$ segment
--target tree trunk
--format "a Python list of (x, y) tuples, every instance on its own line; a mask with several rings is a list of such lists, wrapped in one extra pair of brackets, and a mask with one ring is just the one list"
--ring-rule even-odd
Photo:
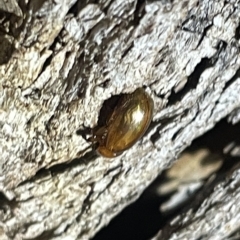
[[(0, 53), (0, 153), (0, 190), (1, 194), (0, 219), (0, 239), (72, 239), (89, 239), (127, 205), (135, 200), (142, 192), (161, 172), (172, 164), (180, 153), (196, 138), (215, 126), (217, 122), (226, 117), (232, 123), (237, 123), (240, 118), (240, 59), (239, 55), (240, 25), (240, 1), (215, 1), (211, 0), (171, 1), (79, 1), (74, 0), (56, 1), (21, 1), (11, 0), (0, 2), (1, 15), (0, 42), (2, 51)], [(154, 101), (154, 117), (149, 129), (144, 137), (131, 148), (116, 158), (108, 159), (97, 155), (85, 137), (88, 129), (97, 126), (101, 119), (100, 111), (104, 102), (109, 106), (113, 101), (112, 96), (133, 92), (136, 88), (145, 86)], [(205, 202), (199, 214), (187, 215), (193, 223), (198, 216), (204, 224), (209, 223), (209, 207), (217, 210), (231, 205), (233, 209), (225, 218), (226, 224), (211, 226), (213, 235), (219, 236), (226, 225), (236, 230), (239, 226), (239, 174), (237, 169), (217, 188), (208, 199), (219, 198), (220, 203), (214, 207)], [(180, 231), (188, 231), (187, 227), (179, 230), (179, 237), (169, 239), (183, 239)], [(168, 233), (168, 237), (177, 230), (173, 228)], [(218, 223), (223, 223), (220, 217)], [(193, 239), (188, 235), (187, 239)]]

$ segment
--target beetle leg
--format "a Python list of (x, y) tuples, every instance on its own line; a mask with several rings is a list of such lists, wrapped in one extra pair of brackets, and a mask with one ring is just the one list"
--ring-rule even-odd
[(98, 142), (101, 146), (101, 144), (104, 140), (107, 134), (107, 131), (106, 126), (105, 128), (104, 126), (99, 128), (96, 131), (94, 130), (93, 129), (93, 133), (90, 141), (94, 142)]

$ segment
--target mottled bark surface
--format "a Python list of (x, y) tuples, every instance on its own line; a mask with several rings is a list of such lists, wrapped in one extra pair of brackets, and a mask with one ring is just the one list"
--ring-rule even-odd
[[(240, 171), (235, 169), (236, 170), (232, 171), (225, 177), (221, 176), (216, 179), (211, 184), (207, 184), (194, 199), (188, 211), (184, 211), (163, 228), (160, 231), (152, 240), (158, 240), (197, 239), (239, 239), (240, 235), (240, 209), (239, 205), (240, 195), (239, 189), (240, 181)], [(217, 180), (220, 183), (216, 184)], [(239, 168), (238, 164), (237, 168)]]
[[(240, 117), (240, 69), (239, 45), (240, 33), (240, 10), (239, 1), (146, 1), (78, 1), (74, 0), (56, 1), (20, 1), (13, 0), (0, 3), (0, 130), (0, 189), (1, 195), (0, 218), (0, 239), (89, 239), (127, 205), (136, 199), (158, 174), (175, 161), (178, 155), (196, 138), (212, 128), (217, 122), (226, 116), (232, 124), (238, 122)], [(145, 85), (155, 104), (153, 121), (147, 134), (133, 147), (115, 159), (110, 160), (96, 155), (84, 137), (85, 130), (96, 126), (102, 104), (112, 96), (130, 92)], [(237, 169), (220, 189), (224, 197), (217, 196), (224, 207), (224, 199), (235, 206), (239, 198), (237, 184), (233, 190), (236, 194), (230, 199), (229, 190), (231, 182), (239, 183)], [(227, 221), (238, 220), (238, 206), (235, 211), (228, 211)], [(203, 207), (202, 220), (205, 225), (204, 213), (208, 210)], [(220, 231), (215, 224), (215, 232)]]

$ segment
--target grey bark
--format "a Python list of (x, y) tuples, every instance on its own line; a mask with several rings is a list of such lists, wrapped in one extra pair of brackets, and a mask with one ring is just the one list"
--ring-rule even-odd
[[(239, 188), (240, 180), (239, 163), (236, 169), (232, 170), (224, 177), (221, 175), (211, 183), (206, 184), (204, 188), (195, 197), (188, 211), (184, 211), (173, 219), (164, 227), (158, 233), (152, 240), (162, 240), (169, 239), (173, 240), (188, 239), (211, 239), (209, 240), (217, 239), (221, 240), (228, 239), (230, 240), (239, 239), (240, 235), (240, 228), (239, 224), (240, 220), (240, 210), (239, 203), (240, 195)], [(213, 185), (217, 182), (219, 183), (213, 188)]]
[[(240, 85), (239, 30), (240, 10), (239, 1), (149, 1), (101, 1), (94, 3), (73, 0), (57, 1), (12, 1), (0, 2), (1, 15), (0, 94), (0, 190), (2, 194), (0, 212), (0, 239), (89, 239), (127, 205), (136, 199), (142, 192), (160, 173), (174, 162), (179, 154), (196, 138), (212, 128), (217, 122), (226, 117), (233, 123), (238, 123), (240, 116)], [(104, 101), (117, 94), (133, 92), (136, 88), (146, 86), (155, 103), (153, 121), (147, 134), (137, 144), (117, 158), (110, 160), (96, 155), (81, 133), (86, 129), (96, 126), (100, 110)], [(235, 219), (236, 212), (230, 210), (227, 220)], [(240, 197), (236, 193), (230, 201), (234, 205)], [(222, 185), (222, 194), (227, 198), (227, 187)], [(237, 175), (235, 171), (231, 177), (237, 181)], [(233, 191), (239, 191), (236, 186)]]

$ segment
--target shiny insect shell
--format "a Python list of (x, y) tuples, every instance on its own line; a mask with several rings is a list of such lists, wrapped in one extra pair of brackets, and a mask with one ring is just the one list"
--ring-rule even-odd
[(129, 94), (124, 94), (119, 100), (114, 110), (108, 119), (105, 126), (99, 128), (93, 131), (93, 141), (98, 143), (96, 149), (99, 154), (105, 157), (112, 158), (122, 154), (122, 152), (128, 149), (136, 143), (144, 134), (148, 128), (150, 123), (152, 119), (153, 111), (153, 101), (143, 88), (137, 88), (133, 93)]

